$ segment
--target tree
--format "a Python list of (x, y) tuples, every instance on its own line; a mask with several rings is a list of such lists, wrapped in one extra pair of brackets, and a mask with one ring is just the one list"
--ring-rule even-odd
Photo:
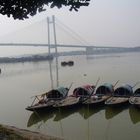
[(29, 15), (32, 16), (36, 15), (39, 12), (45, 11), (46, 9), (46, 5), (51, 8), (58, 7), (58, 8), (62, 8), (64, 6), (68, 6), (70, 11), (72, 11), (74, 9), (76, 12), (82, 6), (88, 6), (90, 0), (0, 0), (0, 14), (4, 15), (8, 15), (6, 16), (11, 17), (11, 16), (15, 19), (19, 19), (21, 20), (29, 18)]

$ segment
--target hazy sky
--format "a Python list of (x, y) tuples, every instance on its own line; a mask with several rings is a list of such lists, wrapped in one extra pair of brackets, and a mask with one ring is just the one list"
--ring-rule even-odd
[[(87, 7), (81, 7), (78, 12), (72, 11), (74, 12), (70, 12), (68, 8), (62, 8), (58, 10), (57, 8), (49, 9), (49, 8), (44, 12), (40, 13), (29, 19), (23, 21), (15, 20), (11, 19), (13, 18), (7, 18), (7, 16), (4, 16), (0, 15), (0, 36), (2, 36), (7, 33), (15, 31), (19, 29), (40, 21), (48, 16), (55, 15), (57, 19), (58, 19), (76, 32), (90, 44), (97, 46), (109, 46), (130, 47), (139, 46), (140, 44), (140, 0), (91, 0), (90, 5)], [(36, 31), (32, 31), (31, 34), (36, 34)], [(59, 33), (58, 38), (62, 35), (60, 34)], [(67, 43), (71, 41), (67, 39)], [(41, 39), (41, 35), (40, 33), (40, 37)]]

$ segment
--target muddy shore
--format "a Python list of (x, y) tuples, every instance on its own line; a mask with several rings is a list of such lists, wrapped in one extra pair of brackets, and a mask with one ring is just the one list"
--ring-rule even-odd
[(4, 125), (1, 124), (0, 127), (0, 140), (63, 140), (65, 139), (61, 138), (50, 136), (36, 132), (33, 132), (28, 130), (16, 128), (17, 127)]

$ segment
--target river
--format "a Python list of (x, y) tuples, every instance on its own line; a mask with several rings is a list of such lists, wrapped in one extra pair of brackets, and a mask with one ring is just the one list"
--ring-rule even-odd
[[(67, 56), (58, 58), (58, 66), (55, 59), (51, 62), (46, 61), (38, 62), (14, 63), (4, 64), (0, 64), (0, 67), (2, 71), (0, 75), (0, 122), (3, 124), (12, 125), (20, 128), (27, 129), (40, 132), (51, 135), (60, 137), (64, 137), (65, 139), (74, 140), (119, 140), (117, 139), (137, 140), (140, 136), (139, 129), (140, 131), (140, 110), (132, 106), (127, 106), (120, 108), (116, 109), (105, 106), (95, 108), (91, 108), (87, 107), (76, 108), (72, 110), (60, 110), (47, 112), (39, 115), (35, 113), (25, 110), (26, 107), (32, 103), (32, 96), (43, 93), (51, 89), (51, 88), (55, 88), (59, 85), (68, 87), (73, 83), (69, 93), (71, 94), (74, 88), (86, 84), (95, 84), (98, 78), (100, 77), (100, 82), (99, 80), (98, 86), (104, 83), (110, 83), (115, 84), (119, 79), (119, 82), (115, 88), (123, 84), (129, 84), (133, 86), (136, 82), (140, 81), (140, 62), (139, 64), (140, 57), (140, 53), (123, 53), (119, 54), (101, 55), (87, 56)], [(73, 60), (75, 65), (71, 66), (61, 66), (61, 61), (65, 61)], [(133, 89), (140, 87), (140, 83)]]

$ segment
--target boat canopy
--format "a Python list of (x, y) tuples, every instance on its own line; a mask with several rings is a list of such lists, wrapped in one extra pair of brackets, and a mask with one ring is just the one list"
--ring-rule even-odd
[(135, 96), (140, 97), (140, 88), (139, 88), (135, 90), (134, 95)]
[(73, 94), (73, 95), (77, 97), (90, 96), (92, 94), (93, 94), (95, 87), (96, 86), (90, 85), (85, 85), (74, 89)]
[(60, 98), (61, 99), (67, 96), (68, 92), (68, 88), (60, 87), (56, 88), (58, 89), (54, 89), (48, 92), (47, 97), (49, 99), (59, 99)]
[(129, 97), (133, 94), (133, 90), (131, 86), (127, 84), (125, 85), (124, 85), (118, 88), (114, 91), (114, 96), (120, 96), (125, 97)]
[(99, 95), (97, 96), (102, 95), (112, 95), (114, 91), (114, 89), (113, 85), (109, 83), (106, 83), (102, 85), (97, 88), (95, 95)]

